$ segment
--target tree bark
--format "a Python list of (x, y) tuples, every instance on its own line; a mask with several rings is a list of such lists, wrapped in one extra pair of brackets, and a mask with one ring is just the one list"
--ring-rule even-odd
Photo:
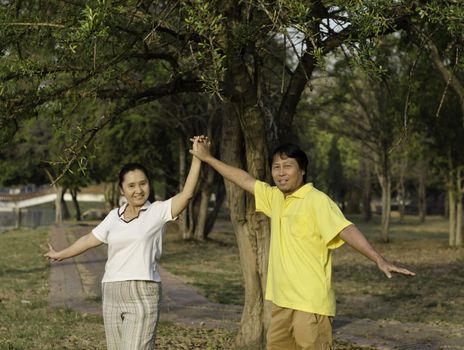
[[(255, 212), (254, 198), (230, 182), (225, 181), (225, 186), (230, 214), (239, 249), (240, 261), (244, 279), (245, 293), (245, 300), (240, 327), (236, 341), (238, 346), (254, 346), (259, 349), (265, 342), (265, 334), (270, 314), (264, 304), (265, 285), (267, 270), (267, 262), (269, 243), (269, 224), (266, 218)], [(230, 165), (245, 169), (258, 178), (264, 178), (266, 147), (263, 135), (264, 129), (263, 125), (256, 122), (260, 117), (256, 110), (242, 111), (242, 122), (251, 127), (247, 131), (253, 141), (250, 145), (250, 139), (245, 140), (245, 148), (243, 147), (243, 139), (239, 122), (239, 111), (231, 105), (227, 105), (224, 112), (223, 132), (221, 152), (223, 160)], [(245, 149), (249, 150), (247, 161), (241, 155), (245, 154)]]
[(406, 199), (405, 178), (405, 174), (407, 170), (407, 154), (401, 156), (401, 158), (399, 161), (399, 173), (397, 187), (398, 209), (400, 222), (404, 221), (406, 205)]
[(382, 197), (381, 201), (382, 203), (382, 217), (381, 222), (382, 238), (385, 243), (389, 242), (389, 230), (391, 207), (391, 187), (390, 164), (387, 147), (385, 147), (380, 155), (382, 160), (381, 163), (381, 167), (378, 171), (378, 176), (380, 187), (381, 185)]
[(104, 191), (105, 201), (106, 210), (109, 211), (114, 208), (116, 208), (119, 204), (119, 199), (118, 184), (115, 182), (111, 182), (109, 183), (105, 183)]
[(60, 199), (61, 200), (61, 204), (62, 210), (61, 208), (62, 213), (62, 217), (65, 221), (66, 220), (70, 218), (70, 214), (69, 209), (64, 197), (68, 189), (69, 188), (63, 188)]
[(462, 241), (463, 207), (463, 193), (461, 173), (462, 173), (462, 169), (460, 166), (456, 172), (456, 194), (457, 192), (456, 199), (456, 215), (455, 246), (460, 248), (462, 245)]
[(209, 190), (210, 186), (207, 181), (205, 185), (202, 189), (200, 195), (200, 201), (198, 211), (196, 218), (196, 221), (194, 233), (194, 237), (196, 240), (203, 241), (206, 239), (205, 231), (205, 227), (208, 214), (208, 208), (210, 197), (211, 191)]
[(75, 217), (77, 221), (81, 221), (81, 212), (79, 203), (77, 199), (78, 189), (76, 188), (72, 188), (71, 187), (70, 192), (72, 199), (72, 201), (74, 205), (75, 211)]
[(449, 216), (449, 245), (450, 247), (454, 247), (456, 243), (456, 208), (455, 195), (452, 187), (450, 185), (448, 188), (448, 194), (449, 210), (448, 208)]
[(62, 208), (62, 199), (64, 192), (64, 188), (57, 183), (54, 178), (51, 172), (47, 169), (45, 169), (45, 172), (53, 187), (55, 191), (56, 196), (55, 197), (55, 221), (56, 225), (61, 223), (63, 219)]
[(220, 208), (221, 208), (225, 198), (225, 189), (223, 185), (221, 185), (217, 190), (213, 207), (207, 218), (205, 225), (205, 237), (207, 238), (213, 227), (217, 217), (219, 213)]
[(56, 195), (55, 202), (55, 223), (59, 224), (62, 223), (63, 218), (62, 209), (62, 203), (63, 187), (56, 184), (54, 186)]
[(421, 223), (425, 222), (427, 213), (426, 187), (426, 168), (423, 161), (420, 161), (418, 179), (419, 184), (418, 185), (418, 210), (419, 220)]
[(390, 222), (391, 204), (391, 181), (389, 177), (383, 177), (380, 179), (380, 183), (382, 191), (382, 217), (381, 221), (382, 233), (382, 238), (385, 243), (389, 242), (389, 226)]
[(15, 228), (18, 229), (21, 227), (22, 223), (22, 211), (20, 207), (16, 207), (15, 210)]
[(405, 212), (405, 191), (404, 178), (400, 178), (398, 181), (397, 188), (398, 206), (399, 218), (400, 222), (404, 222)]
[[(193, 236), (193, 229), (188, 218), (192, 215), (193, 211), (192, 212), (193, 201), (190, 201), (186, 210), (179, 214), (178, 224), (179, 230), (184, 240), (191, 239)], [(186, 152), (187, 146), (183, 135), (179, 134), (179, 139), (179, 191), (182, 191), (185, 183), (186, 177)]]
[(447, 188), (448, 192), (449, 232), (449, 247), (462, 247), (463, 213), (463, 196), (464, 190), (462, 184), (463, 179), (461, 176), (463, 168), (459, 167), (456, 169), (452, 169), (448, 171)]
[(362, 198), (362, 207), (363, 217), (366, 222), (370, 221), (372, 218), (371, 200), (372, 194), (371, 173), (368, 163), (367, 165), (367, 160), (363, 159), (361, 164)]
[(463, 207), (462, 198), (461, 198), (457, 201), (456, 206), (456, 219), (455, 240), (455, 247), (461, 247), (462, 245), (462, 227), (463, 211)]

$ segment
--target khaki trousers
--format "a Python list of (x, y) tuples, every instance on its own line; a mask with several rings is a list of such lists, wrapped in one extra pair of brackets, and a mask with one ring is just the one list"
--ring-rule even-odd
[(320, 315), (287, 308), (283, 308), (273, 304), (272, 307), (272, 316), (270, 325), (267, 335), (267, 350), (332, 350), (332, 318), (328, 316)]

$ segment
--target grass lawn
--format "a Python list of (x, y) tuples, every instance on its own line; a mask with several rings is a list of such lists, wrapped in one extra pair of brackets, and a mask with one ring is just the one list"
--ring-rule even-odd
[[(56, 309), (48, 307), (49, 285), (49, 266), (43, 256), (48, 238), (48, 233), (45, 229), (33, 230), (24, 229), (11, 231), (0, 234), (0, 350), (26, 350), (70, 349), (75, 350), (106, 349), (104, 330), (102, 318), (94, 315), (81, 314), (68, 309)], [(157, 350), (192, 350), (196, 349), (209, 350), (230, 349), (235, 335), (230, 331), (220, 330), (192, 329), (173, 325), (168, 323), (161, 323), (158, 329)]]
[(210, 300), (218, 303), (243, 305), (244, 299), (243, 277), (240, 268), (239, 255), (234, 234), (230, 232), (213, 232), (207, 241), (200, 242), (192, 240), (184, 241), (175, 233), (175, 226), (168, 233), (163, 243), (163, 255), (161, 259), (161, 264), (172, 273), (181, 277), (186, 282), (192, 286), (201, 294), (205, 296)]
[(42, 255), (45, 250), (45, 246), (48, 236), (47, 230), (16, 230), (0, 234), (0, 349), (105, 349), (103, 324), (100, 317), (80, 314), (70, 310), (60, 309), (49, 309), (48, 304), (49, 286), (48, 282), (49, 270), (48, 264)]
[[(402, 322), (422, 322), (464, 324), (464, 294), (461, 289), (464, 284), (464, 250), (447, 248), (447, 221), (438, 217), (430, 217), (425, 224), (419, 224), (416, 218), (408, 217), (404, 223), (399, 223), (394, 217), (392, 225), (391, 244), (381, 244), (378, 223), (365, 224), (353, 218), (377, 249), (388, 258), (415, 271), (418, 276), (411, 278), (396, 276), (390, 280), (383, 277), (373, 264), (348, 247), (342, 247), (334, 253), (334, 282), (338, 304), (338, 315), (343, 316), (398, 320)], [(48, 235), (47, 229), (15, 230), (0, 234), (0, 349), (105, 349), (104, 331), (101, 317), (77, 313), (70, 310), (48, 308), (49, 282), (49, 267), (43, 256)], [(207, 242), (182, 241), (176, 234), (169, 234), (164, 245), (162, 263), (165, 268), (181, 277), (204, 295), (214, 302), (243, 304), (243, 291), (239, 260), (234, 235), (229, 232), (215, 232)], [(183, 328), (166, 323), (160, 323), (157, 350), (198, 349), (233, 349), (233, 332), (219, 329), (213, 330)], [(336, 344), (336, 350), (357, 349), (347, 344)]]
[(407, 217), (401, 224), (397, 218), (393, 218), (391, 230), (391, 242), (387, 244), (381, 242), (379, 222), (367, 223), (353, 219), (381, 254), (393, 262), (414, 271), (417, 275), (412, 278), (396, 275), (391, 279), (385, 278), (370, 261), (366, 259), (349, 247), (343, 247), (334, 253), (334, 283), (337, 296), (338, 314), (359, 318), (382, 319), (390, 319), (405, 322), (446, 323), (464, 324), (464, 294), (461, 289), (464, 284), (464, 248), (448, 248), (447, 221), (441, 217), (428, 217), (425, 223), (420, 224), (416, 217)]
[[(464, 324), (464, 294), (461, 289), (464, 284), (464, 249), (448, 248), (447, 221), (441, 217), (428, 217), (425, 223), (419, 224), (417, 217), (409, 216), (401, 223), (397, 217), (392, 218), (390, 241), (387, 245), (381, 241), (380, 226), (377, 218), (368, 224), (356, 217), (349, 218), (360, 228), (377, 250), (389, 260), (397, 264), (409, 268), (418, 274), (413, 278), (396, 275), (391, 279), (387, 279), (371, 262), (348, 246), (335, 250), (333, 258), (333, 278), (337, 299), (338, 315), (358, 318), (381, 319), (390, 319), (402, 322), (422, 322)], [(238, 253), (233, 232), (213, 232), (210, 240), (205, 242), (183, 241), (174, 234), (168, 235), (164, 247), (162, 263), (165, 268), (181, 277), (209, 299), (216, 302), (242, 304), (244, 295)]]

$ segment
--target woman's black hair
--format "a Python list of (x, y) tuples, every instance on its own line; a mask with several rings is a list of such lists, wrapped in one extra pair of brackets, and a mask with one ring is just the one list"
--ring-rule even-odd
[(301, 150), (297, 145), (290, 143), (286, 143), (278, 146), (273, 150), (269, 158), (269, 167), (272, 168), (272, 164), (275, 156), (278, 155), (282, 156), (283, 155), (290, 158), (294, 158), (298, 164), (300, 169), (306, 171), (303, 175), (303, 181), (306, 183), (307, 168), (309, 163), (308, 158), (304, 151)]
[(130, 171), (139, 170), (143, 172), (147, 178), (148, 179), (148, 183), (150, 183), (150, 178), (149, 174), (147, 170), (144, 166), (139, 163), (132, 162), (134, 163), (128, 163), (124, 165), (121, 169), (119, 173), (119, 187), (122, 188), (122, 184), (124, 180), (124, 176)]

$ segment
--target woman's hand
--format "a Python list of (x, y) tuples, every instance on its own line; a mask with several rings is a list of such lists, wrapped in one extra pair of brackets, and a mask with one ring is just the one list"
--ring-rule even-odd
[(78, 255), (84, 252), (89, 249), (103, 244), (103, 241), (98, 240), (91, 232), (81, 237), (76, 241), (68, 247), (60, 251), (56, 251), (52, 245), (48, 242), (49, 251), (43, 255), (51, 261), (59, 261), (73, 257)]
[(48, 258), (48, 260), (53, 262), (54, 261), (58, 261), (62, 260), (62, 259), (59, 254), (49, 242), (48, 244), (49, 250), (48, 252), (43, 255)]
[(203, 161), (207, 160), (210, 156), (211, 158), (210, 149), (211, 143), (207, 136), (201, 135), (199, 136), (195, 136), (189, 140), (193, 143), (190, 153), (199, 159)]

